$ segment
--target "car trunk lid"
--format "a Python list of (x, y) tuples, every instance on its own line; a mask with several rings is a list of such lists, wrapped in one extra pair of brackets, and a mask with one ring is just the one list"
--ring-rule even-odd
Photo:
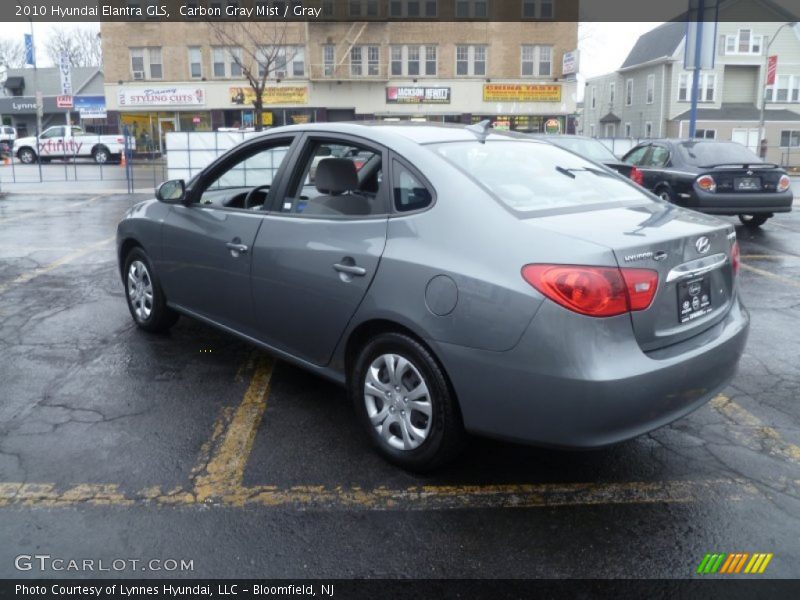
[(532, 219), (530, 223), (573, 237), (603, 245), (611, 250), (621, 268), (649, 269), (658, 272), (658, 288), (651, 304), (647, 309), (630, 313), (636, 339), (644, 351), (656, 350), (694, 336), (721, 320), (731, 306), (734, 290), (734, 278), (731, 262), (731, 248), (735, 235), (733, 227), (714, 218), (664, 203), (649, 202), (640, 205), (598, 209), (568, 214), (548, 215)]

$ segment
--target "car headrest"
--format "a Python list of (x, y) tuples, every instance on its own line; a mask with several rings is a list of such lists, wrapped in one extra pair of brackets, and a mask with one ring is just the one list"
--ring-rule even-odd
[(315, 176), (315, 186), (318, 191), (325, 194), (339, 194), (349, 191), (354, 190), (358, 188), (358, 179), (355, 165), (352, 160), (344, 158), (327, 158), (320, 161), (317, 166)]

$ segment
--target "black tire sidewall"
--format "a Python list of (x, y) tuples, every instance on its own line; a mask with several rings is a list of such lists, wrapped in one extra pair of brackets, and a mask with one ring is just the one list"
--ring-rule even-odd
[[(426, 471), (447, 461), (456, 453), (463, 431), (456, 403), (444, 373), (429, 351), (414, 339), (400, 333), (383, 333), (370, 340), (363, 348), (354, 362), (349, 379), (349, 395), (358, 419), (371, 442), (389, 462), (410, 470)], [(399, 450), (386, 445), (382, 440), (369, 419), (364, 400), (364, 386), (367, 369), (378, 356), (390, 353), (400, 355), (408, 360), (417, 368), (424, 379), (429, 391), (432, 407), (432, 421), (429, 436), (418, 448), (411, 450)]]
[(759, 227), (765, 223), (770, 217), (762, 215), (754, 214), (756, 215), (748, 214), (740, 214), (739, 217), (740, 222), (747, 227), (755, 228)]

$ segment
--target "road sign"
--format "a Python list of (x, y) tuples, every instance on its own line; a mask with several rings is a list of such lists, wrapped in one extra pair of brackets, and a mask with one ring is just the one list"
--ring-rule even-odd
[(73, 97), (70, 95), (59, 95), (56, 99), (57, 108), (73, 108)]
[(778, 57), (777, 55), (768, 56), (767, 77), (766, 85), (774, 85), (775, 83), (777, 67)]

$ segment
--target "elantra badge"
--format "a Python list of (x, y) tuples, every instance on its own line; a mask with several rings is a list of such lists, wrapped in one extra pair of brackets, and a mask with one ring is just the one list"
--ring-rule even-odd
[(696, 249), (698, 253), (703, 254), (707, 253), (710, 248), (710, 242), (709, 238), (705, 236), (701, 236), (696, 240), (695, 245)]

